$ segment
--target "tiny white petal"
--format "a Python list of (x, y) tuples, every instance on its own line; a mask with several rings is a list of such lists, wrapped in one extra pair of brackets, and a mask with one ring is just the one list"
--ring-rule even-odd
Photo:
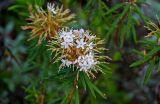
[(83, 39), (80, 39), (80, 41), (78, 40), (76, 40), (77, 46), (77, 48), (81, 48), (84, 49), (84, 47), (86, 43), (86, 41), (85, 43)]
[(54, 6), (56, 5), (49, 3), (47, 3), (47, 9), (53, 13), (54, 14), (56, 14), (57, 13)]
[(82, 34), (84, 33), (84, 29), (80, 29), (79, 31), (81, 35)]
[(65, 66), (69, 67), (72, 63), (71, 61), (62, 59), (61, 61), (62, 61), (63, 66)]

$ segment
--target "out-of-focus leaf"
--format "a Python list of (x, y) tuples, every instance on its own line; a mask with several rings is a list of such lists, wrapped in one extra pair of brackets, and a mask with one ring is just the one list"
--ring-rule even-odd
[(104, 15), (108, 15), (114, 12), (118, 9), (126, 5), (124, 3), (120, 3), (118, 4), (117, 4), (106, 12)]
[(20, 8), (18, 9), (25, 7), (21, 5), (12, 5), (14, 6), (10, 6), (8, 9), (8, 10), (12, 10), (16, 9)]
[(150, 64), (149, 68), (147, 69), (144, 81), (144, 85), (145, 83), (146, 85), (149, 80), (153, 71), (155, 63), (153, 62), (155, 61), (151, 61)]
[(141, 18), (146, 24), (148, 19), (142, 12), (141, 9), (137, 6), (135, 6), (135, 11)]
[(130, 65), (130, 67), (134, 67), (142, 64), (146, 62), (152, 58), (154, 54), (158, 52), (159, 50), (160, 52), (160, 47), (157, 47), (155, 48), (146, 55), (145, 55), (143, 59), (135, 62)]
[(136, 31), (134, 25), (132, 25), (131, 28), (131, 30), (133, 34), (133, 39), (136, 44), (137, 42), (137, 36)]
[(79, 104), (79, 93), (78, 88), (76, 88), (75, 95), (75, 104)]
[(105, 96), (94, 84), (90, 81), (86, 75), (84, 75), (85, 77), (86, 84), (87, 84), (93, 96), (96, 98), (96, 96), (95, 92), (96, 92), (104, 98), (105, 98)]
[(94, 90), (92, 86), (92, 84), (86, 75), (84, 73), (83, 77), (84, 75), (86, 85), (87, 85), (91, 92), (94, 97), (96, 98), (96, 95)]
[(119, 22), (125, 15), (128, 11), (129, 9), (129, 5), (128, 5), (126, 6), (125, 6), (123, 11), (115, 21), (113, 22), (111, 27), (106, 36), (107, 38), (106, 37), (107, 41), (110, 37), (110, 34), (115, 32), (113, 32), (114, 30), (118, 25), (117, 25)]
[(120, 52), (116, 52), (113, 57), (113, 60), (116, 61), (123, 59), (122, 58), (122, 56)]
[(79, 75), (83, 77), (80, 77), (80, 80), (85, 90), (86, 90), (86, 85), (85, 80), (82, 74), (84, 74), (80, 72), (79, 74), (81, 74)]

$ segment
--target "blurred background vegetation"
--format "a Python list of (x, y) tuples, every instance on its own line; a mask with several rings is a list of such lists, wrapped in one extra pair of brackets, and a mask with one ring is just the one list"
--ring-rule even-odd
[(46, 47), (46, 42), (40, 46), (36, 46), (37, 40), (27, 41), (29, 36), (29, 32), (23, 31), (20, 27), (27, 24), (26, 19), (29, 15), (28, 9), (29, 5), (38, 5), (46, 9), (47, 2), (51, 2), (57, 5), (64, 5), (64, 8), (69, 8), (72, 12), (76, 14), (76, 24), (71, 24), (69, 25), (75, 28), (81, 28), (89, 29), (99, 37), (105, 40), (105, 48), (111, 49), (104, 54), (111, 56), (112, 60), (109, 65), (112, 71), (110, 74), (100, 75), (96, 79), (92, 81), (102, 92), (106, 94), (105, 99), (96, 93), (96, 99), (90, 91), (81, 89), (74, 97), (75, 101), (73, 104), (148, 104), (160, 104), (160, 77), (155, 69), (152, 74), (150, 79), (147, 84), (142, 84), (149, 64), (144, 65), (134, 68), (130, 68), (131, 64), (139, 59), (136, 50), (142, 50), (145, 48), (138, 42), (144, 39), (148, 32), (144, 26), (147, 26), (147, 21), (151, 20), (157, 23), (156, 15), (160, 18), (160, 4), (159, 0), (0, 0), (0, 104), (43, 104), (38, 101), (44, 97), (45, 97), (45, 104), (55, 104), (64, 103), (71, 86), (73, 78), (66, 72), (58, 73), (58, 64), (52, 65), (50, 53)]

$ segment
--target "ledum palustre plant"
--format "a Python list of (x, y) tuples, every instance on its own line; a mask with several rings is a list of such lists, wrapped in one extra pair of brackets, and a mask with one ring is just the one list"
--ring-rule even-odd
[[(30, 14), (29, 19), (28, 17), (29, 22), (26, 26), (22, 26), (22, 29), (31, 31), (30, 39), (38, 38), (38, 45), (42, 45), (45, 43), (42, 41), (47, 41), (47, 45), (46, 46), (48, 49), (51, 53), (51, 60), (47, 60), (53, 62), (52, 64), (60, 63), (59, 65), (59, 69), (57, 69), (57, 72), (60, 73), (64, 71), (64, 70), (68, 70), (69, 75), (72, 75), (73, 79), (73, 86), (70, 91), (67, 95), (66, 100), (64, 98), (64, 102), (70, 104), (74, 98), (74, 94), (79, 95), (79, 86), (83, 86), (84, 89), (87, 90), (89, 89), (93, 95), (96, 96), (95, 92), (99, 93), (102, 97), (105, 97), (105, 94), (100, 91), (91, 81), (92, 80), (96, 78), (100, 72), (105, 74), (106, 70), (110, 68), (105, 65), (109, 64), (105, 61), (107, 60), (111, 60), (112, 59), (107, 56), (103, 55), (103, 51), (104, 52), (108, 50), (104, 48), (103, 49), (104, 41), (99, 38), (90, 31), (82, 28), (76, 29), (72, 28), (74, 27), (69, 27), (66, 25), (70, 22), (72, 22), (75, 15), (71, 13), (69, 9), (64, 10), (62, 5), (59, 9), (59, 7), (54, 5), (55, 4), (48, 3), (47, 6), (47, 11), (46, 11), (40, 7), (36, 6), (35, 8), (30, 6), (29, 11), (30, 9)], [(39, 103), (44, 103), (44, 98), (40, 97), (37, 98)], [(108, 68), (107, 69), (105, 68), (104, 67), (104, 66)], [(87, 87), (88, 89), (86, 89), (86, 85)]]
[[(50, 2), (54, 1), (55, 5), (51, 4), (46, 5), (47, 0), (2, 0), (2, 3), (0, 0), (0, 12), (0, 16), (5, 17), (0, 19), (0, 37), (0, 41), (4, 43), (1, 49), (5, 49), (4, 51), (0, 51), (5, 55), (0, 62), (0, 103), (4, 104), (13, 103), (20, 104), (24, 103), (35, 104), (58, 104), (62, 103), (83, 104), (128, 104), (132, 103), (141, 104), (146, 104), (159, 103), (159, 76), (157, 77), (159, 69), (159, 45), (158, 38), (159, 30), (156, 21), (147, 23), (149, 17), (153, 18), (154, 14), (159, 14), (159, 7), (158, 0), (49, 0)], [(56, 18), (57, 12), (56, 10), (60, 10), (63, 15), (59, 16), (58, 23)], [(142, 76), (146, 74), (144, 82), (148, 84), (141, 87), (140, 83), (143, 82)], [(23, 25), (23, 29), (28, 31), (23, 31), (18, 27)], [(133, 52), (132, 49), (142, 50), (141, 52), (137, 51)], [(105, 62), (109, 62), (110, 71)], [(1, 5), (11, 3), (8, 7)], [(57, 6), (57, 4), (63, 4), (63, 10), (61, 6)], [(34, 5), (29, 7), (29, 12), (27, 11), (28, 5)], [(105, 55), (107, 55), (113, 58), (111, 60)], [(108, 52), (105, 48), (111, 49)], [(144, 26), (148, 27), (148, 31), (145, 27)], [(139, 42), (142, 39), (146, 40)], [(24, 20), (28, 17), (27, 21)], [(133, 68), (129, 67), (130, 64)], [(105, 41), (101, 41), (102, 38)], [(113, 76), (111, 73), (113, 70)], [(76, 14), (74, 17), (73, 13)], [(34, 6), (35, 4), (39, 6)]]
[(144, 27), (150, 32), (145, 36), (145, 39), (140, 42), (142, 45), (144, 49), (140, 52), (138, 52), (140, 56), (140, 59), (131, 64), (131, 67), (134, 67), (142, 65), (147, 66), (147, 69), (144, 80), (145, 85), (149, 80), (154, 70), (155, 69), (156, 69), (155, 71), (159, 72), (160, 70), (160, 29), (159, 25), (160, 27), (160, 21), (158, 16), (157, 19), (157, 24), (151, 21), (149, 21), (147, 22), (147, 26)]

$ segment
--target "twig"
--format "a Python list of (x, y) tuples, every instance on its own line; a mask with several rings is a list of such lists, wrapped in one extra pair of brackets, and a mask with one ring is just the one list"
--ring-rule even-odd
[(77, 83), (78, 85), (78, 81), (77, 77), (76, 77), (73, 84), (73, 87), (70, 92), (68, 98), (67, 104), (71, 104), (74, 93), (75, 89), (78, 88)]
[(121, 28), (122, 23), (128, 16), (128, 14), (126, 13), (119, 22), (118, 26), (116, 30), (116, 38), (115, 36), (116, 40), (115, 38), (116, 42), (117, 48), (119, 44), (119, 41), (120, 37), (119, 32), (122, 27)]
[(46, 101), (44, 100), (45, 98), (46, 93), (44, 85), (43, 84), (42, 93), (42, 94), (39, 99), (39, 104), (46, 104), (44, 102)]

